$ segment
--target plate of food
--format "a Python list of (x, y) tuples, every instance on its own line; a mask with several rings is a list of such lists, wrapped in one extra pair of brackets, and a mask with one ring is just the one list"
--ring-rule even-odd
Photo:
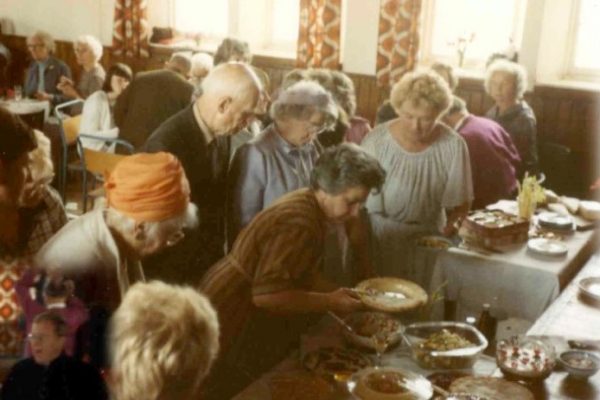
[(416, 245), (419, 247), (437, 251), (442, 250), (446, 250), (453, 245), (452, 241), (446, 237), (433, 235), (426, 236), (422, 236), (416, 240)]
[(422, 376), (403, 369), (390, 367), (382, 367), (378, 368), (368, 368), (358, 372), (352, 376), (348, 382), (348, 388), (354, 397), (361, 400), (425, 400), (430, 398), (433, 394), (433, 389), (431, 383)]
[(362, 302), (368, 307), (379, 311), (390, 312), (402, 312), (412, 310), (426, 304), (428, 300), (428, 296), (424, 289), (415, 283), (407, 280), (391, 277), (380, 277), (378, 278), (373, 278), (360, 282), (356, 287), (356, 292), (360, 297)]
[(593, 300), (600, 303), (600, 277), (586, 277), (588, 278), (581, 279), (578, 283), (579, 289), (581, 293)]
[(556, 363), (556, 357), (554, 347), (549, 343), (543, 340), (524, 336), (514, 336), (508, 339), (499, 341), (496, 350), (496, 357), (497, 363), (504, 375), (510, 378), (527, 381), (543, 380), (550, 375)]
[(399, 342), (403, 328), (401, 322), (387, 314), (379, 312), (359, 312), (349, 315), (345, 320), (346, 324), (352, 328), (352, 332), (346, 329), (342, 331), (345, 338), (352, 344), (374, 350), (377, 350), (373, 338), (377, 335), (382, 335), (387, 338), (387, 345), (391, 346)]
[(449, 390), (453, 393), (465, 393), (482, 397), (488, 400), (534, 400), (533, 394), (523, 386), (517, 383), (510, 382), (502, 378), (486, 377), (477, 377), (473, 376), (456, 379), (451, 385)]
[(567, 254), (568, 248), (565, 243), (560, 241), (551, 239), (543, 238), (537, 238), (533, 239), (530, 239), (527, 244), (528, 249), (535, 253), (542, 255), (553, 256), (561, 256)]
[(341, 381), (345, 382), (351, 375), (362, 369), (373, 366), (372, 361), (365, 355), (358, 351), (350, 349), (335, 347), (325, 347), (306, 354), (302, 361), (303, 366), (308, 370), (323, 376), (333, 377), (337, 381)]
[(569, 231), (574, 230), (575, 227), (573, 218), (571, 216), (565, 215), (555, 212), (541, 212), (537, 217), (538, 224), (543, 228), (551, 229), (555, 229), (563, 231)]

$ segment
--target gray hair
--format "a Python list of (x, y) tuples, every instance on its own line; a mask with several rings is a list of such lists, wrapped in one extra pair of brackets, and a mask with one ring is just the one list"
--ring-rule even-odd
[[(115, 371), (114, 391), (116, 400), (134, 400), (183, 399), (195, 395), (200, 383), (208, 373), (217, 355), (219, 348), (219, 327), (217, 314), (206, 297), (190, 287), (173, 285), (158, 281), (147, 283), (137, 283), (131, 287), (111, 319), (110, 332), (111, 356)], [(144, 372), (140, 374), (140, 366), (144, 366)]]
[(430, 69), (435, 72), (439, 74), (447, 83), (451, 91), (454, 92), (458, 86), (459, 80), (454, 68), (450, 65), (442, 62), (436, 62), (431, 65)]
[(301, 81), (294, 84), (281, 92), (278, 98), (272, 104), (270, 110), (270, 115), (273, 120), (284, 120), (289, 118), (293, 118), (301, 120), (308, 120), (315, 113), (319, 113), (323, 115), (325, 120), (324, 125), (332, 126), (335, 122), (338, 116), (338, 111), (335, 103), (330, 93), (317, 83), (309, 81)]
[[(190, 202), (184, 211), (180, 215), (166, 219), (167, 220), (152, 222), (145, 222), (147, 240), (162, 236), (164, 231), (171, 232), (186, 228), (190, 229), (198, 226), (197, 208), (194, 204)], [(107, 208), (107, 217), (119, 232), (132, 232), (135, 228), (136, 220), (124, 215), (117, 210), (111, 207)]]
[(49, 33), (40, 30), (33, 33), (29, 38), (36, 38), (43, 42), (45, 46), (49, 53), (54, 53), (55, 49), (55, 43), (53, 38)]
[(390, 97), (390, 101), (393, 108), (397, 113), (405, 101), (410, 101), (417, 107), (421, 107), (425, 105), (432, 107), (435, 112), (437, 117), (443, 113), (450, 105), (452, 98), (452, 94), (447, 83), (440, 75), (432, 71), (418, 71), (416, 72), (410, 72), (406, 74), (393, 86)]
[(244, 41), (232, 38), (225, 38), (219, 46), (215, 53), (214, 58), (214, 64), (215, 66), (226, 62), (231, 61), (234, 56), (239, 56), (241, 62), (250, 63), (252, 58), (249, 47), (248, 43)]
[(305, 80), (309, 79), (308, 75), (307, 70), (296, 68), (285, 75), (281, 84), (281, 89), (284, 90), (296, 83)]
[(527, 87), (527, 72), (525, 68), (519, 64), (505, 59), (497, 59), (487, 68), (485, 77), (484, 86), (487, 93), (490, 94), (490, 82), (494, 73), (499, 72), (504, 72), (513, 76), (515, 83), (515, 94), (517, 100), (522, 99)]
[(314, 190), (321, 190), (333, 196), (353, 187), (363, 187), (369, 190), (374, 190), (379, 191), (385, 180), (386, 173), (376, 158), (366, 152), (357, 145), (350, 143), (344, 143), (337, 146), (329, 148), (319, 157), (311, 174), (310, 187)]
[(450, 106), (447, 110), (445, 114), (447, 115), (451, 115), (459, 112), (464, 113), (468, 112), (466, 105), (466, 103), (464, 100), (457, 96), (453, 96), (453, 98), (452, 102)]
[(185, 76), (186, 78), (189, 74), (192, 66), (191, 58), (188, 53), (184, 52), (177, 52), (173, 53), (170, 59), (167, 64), (168, 68)]
[(190, 74), (194, 77), (198, 77), (202, 78), (212, 69), (213, 63), (213, 57), (206, 53), (200, 52), (193, 55), (191, 59), (191, 69)]
[(341, 71), (335, 70), (331, 71), (332, 83), (331, 91), (336, 101), (349, 117), (355, 116), (357, 106), (355, 88), (354, 84), (350, 77)]
[(91, 35), (83, 35), (78, 37), (75, 43), (78, 44), (82, 44), (88, 46), (90, 50), (94, 55), (95, 61), (98, 62), (102, 56), (103, 52), (103, 47), (101, 43), (98, 39)]

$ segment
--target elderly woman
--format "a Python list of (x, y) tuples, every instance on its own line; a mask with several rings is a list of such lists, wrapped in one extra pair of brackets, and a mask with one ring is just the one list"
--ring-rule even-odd
[(310, 173), (320, 152), (320, 147), (315, 141), (317, 134), (333, 124), (337, 116), (337, 109), (333, 100), (328, 92), (316, 83), (304, 81), (295, 84), (284, 90), (270, 108), (270, 115), (274, 122), (255, 139), (239, 148), (233, 159), (229, 174), (229, 195), (230, 205), (227, 224), (229, 243), (233, 243), (239, 232), (245, 226), (260, 212), (284, 194), (309, 185)]
[[(85, 102), (83, 108), (80, 127), (80, 132), (85, 134), (98, 136), (99, 137), (114, 138), (118, 136), (119, 130), (115, 125), (112, 111), (118, 97), (134, 78), (131, 69), (126, 64), (118, 63), (109, 68), (104, 84), (101, 90), (97, 91), (88, 97)], [(105, 144), (101, 141), (87, 138), (81, 138), (82, 146), (96, 150), (102, 150), (106, 148)]]
[(71, 79), (71, 72), (69, 67), (62, 61), (52, 56), (55, 49), (55, 44), (53, 39), (48, 33), (41, 31), (37, 31), (27, 39), (27, 46), (33, 61), (27, 72), (24, 89), (25, 96), (48, 101), (55, 105), (68, 100), (57, 87), (62, 77)]
[(232, 38), (225, 38), (216, 50), (214, 57), (214, 66), (224, 63), (233, 61), (246, 63), (250, 63), (252, 59), (248, 43), (244, 41)]
[(90, 35), (79, 36), (75, 43), (74, 48), (77, 62), (83, 70), (76, 88), (74, 83), (70, 78), (62, 77), (58, 85), (58, 89), (67, 97), (73, 99), (85, 99), (94, 92), (100, 90), (105, 80), (106, 74), (103, 67), (99, 62), (102, 56), (103, 48), (101, 43), (94, 37)]
[(487, 112), (485, 116), (499, 123), (511, 136), (519, 152), (522, 162), (520, 175), (526, 172), (535, 175), (538, 171), (537, 136), (536, 119), (533, 111), (523, 98), (527, 85), (527, 74), (525, 68), (516, 63), (502, 59), (498, 59), (491, 64), (486, 71), (486, 75), (484, 83), (486, 91), (496, 104)]
[(209, 386), (207, 399), (230, 399), (233, 394), (283, 358), (306, 326), (302, 314), (328, 312), (353, 312), (363, 307), (350, 289), (342, 288), (335, 290), (319, 275), (324, 249), (324, 241), (329, 224), (341, 224), (351, 218), (355, 218), (371, 190), (378, 189), (383, 183), (385, 174), (378, 161), (353, 144), (344, 144), (324, 151), (311, 173), (310, 187), (289, 193), (261, 213), (241, 232), (228, 255), (210, 269), (201, 282), (200, 289), (208, 296), (219, 315), (221, 330), (221, 354)]
[[(110, 344), (112, 357), (112, 390), (115, 400), (174, 400), (198, 398), (198, 390), (201, 382), (208, 373), (219, 349), (219, 330), (217, 316), (209, 301), (202, 295), (191, 288), (166, 284), (159, 281), (148, 283), (136, 283), (128, 292), (111, 320)], [(144, 372), (140, 373), (142, 365)]]
[[(4, 237), (3, 247), (0, 243), (0, 252), (15, 257), (31, 257), (58, 231), (67, 223), (66, 214), (60, 196), (50, 185), (54, 175), (49, 139), (40, 131), (34, 131), (35, 140), (38, 147), (28, 153), (24, 171), (24, 177), (20, 192), (11, 209), (7, 208), (3, 221), (12, 221), (12, 233)], [(29, 129), (25, 127), (21, 129)]]
[(441, 232), (446, 235), (453, 233), (453, 224), (468, 211), (473, 194), (470, 165), (466, 143), (458, 134), (440, 122), (443, 112), (449, 107), (452, 97), (448, 86), (439, 75), (432, 72), (407, 73), (393, 88), (391, 94), (391, 103), (398, 115), (396, 119), (375, 128), (363, 141), (362, 146), (379, 160), (389, 176), (380, 194), (371, 196), (367, 203), (374, 239), (374, 252), (379, 258), (376, 263), (380, 274), (402, 276), (416, 279), (413, 275), (418, 268), (412, 262), (414, 247), (410, 236), (428, 233)]
[(356, 108), (357, 108), (355, 87), (351, 79), (342, 71), (331, 71), (332, 81), (332, 93), (336, 101), (348, 118), (349, 127), (346, 131), (343, 140), (359, 144), (371, 129), (370, 123), (366, 119), (356, 115)]
[[(105, 185), (108, 207), (96, 209), (70, 222), (41, 249), (36, 258), (39, 267), (49, 270), (57, 270), (67, 275), (81, 276), (91, 273), (102, 273), (109, 283), (114, 283), (116, 278), (122, 295), (128, 289), (130, 279), (144, 279), (139, 260), (175, 244), (184, 236), (183, 228), (196, 224), (196, 208), (189, 200), (189, 185), (180, 163), (175, 156), (165, 152), (153, 154), (142, 153), (126, 157), (118, 163)], [(84, 293), (90, 301), (96, 301), (111, 307), (118, 303), (119, 293), (112, 288), (108, 292), (104, 286), (96, 293)]]

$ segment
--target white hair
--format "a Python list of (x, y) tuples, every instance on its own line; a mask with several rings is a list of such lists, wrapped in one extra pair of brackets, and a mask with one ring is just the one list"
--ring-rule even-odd
[[(198, 225), (197, 208), (194, 204), (190, 202), (184, 211), (179, 215), (161, 221), (151, 222), (145, 222), (146, 236), (147, 240), (162, 236), (164, 232), (171, 232), (185, 228), (190, 229), (194, 228)], [(110, 220), (117, 230), (124, 232), (133, 232), (137, 221), (123, 214), (116, 209), (109, 207), (108, 210)]]
[(213, 65), (213, 57), (206, 53), (200, 52), (193, 55), (191, 61), (192, 66), (190, 74), (195, 77), (203, 77), (212, 69)]
[(83, 35), (78, 37), (75, 43), (80, 44), (86, 45), (94, 55), (95, 62), (98, 62), (102, 56), (103, 52), (103, 47), (101, 43), (98, 39), (93, 36), (89, 35)]
[(37, 148), (28, 153), (29, 166), (32, 179), (35, 183), (50, 183), (54, 176), (54, 169), (51, 156), (51, 144), (49, 139), (39, 130), (34, 130), (34, 134), (37, 142)]
[(49, 53), (54, 53), (55, 49), (55, 43), (53, 37), (48, 33), (44, 31), (35, 31), (29, 38), (29, 39), (36, 38), (43, 42), (45, 46)]
[(272, 104), (270, 110), (270, 116), (275, 120), (283, 120), (289, 118), (293, 118), (301, 120), (308, 120), (315, 113), (321, 113), (325, 119), (325, 125), (333, 125), (338, 116), (338, 110), (333, 96), (318, 83), (313, 81), (299, 81), (282, 91), (278, 97)]
[(525, 68), (519, 64), (505, 59), (496, 60), (487, 68), (485, 77), (484, 86), (487, 93), (490, 94), (490, 81), (494, 73), (499, 72), (504, 72), (513, 76), (515, 83), (515, 91), (516, 99), (522, 99), (527, 87), (527, 72)]
[(129, 289), (111, 320), (110, 337), (112, 363), (115, 374), (113, 391), (116, 400), (172, 400), (188, 398), (194, 395), (202, 381), (208, 373), (217, 355), (219, 347), (219, 328), (217, 314), (206, 297), (190, 287), (172, 285), (157, 281), (147, 283), (137, 283)]

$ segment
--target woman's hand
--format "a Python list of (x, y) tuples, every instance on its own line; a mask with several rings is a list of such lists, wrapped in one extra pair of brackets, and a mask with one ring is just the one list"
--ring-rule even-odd
[(327, 294), (330, 305), (331, 311), (335, 311), (344, 313), (348, 313), (361, 310), (365, 307), (364, 306), (359, 297), (355, 292), (348, 288), (341, 288)]
[(74, 84), (70, 79), (63, 77), (61, 77), (61, 82), (57, 85), (57, 89), (61, 91), (64, 95), (70, 98), (78, 98), (80, 97), (77, 91), (74, 86)]
[(51, 101), (53, 97), (52, 96), (52, 95), (45, 92), (36, 92), (34, 95), (34, 96), (37, 100), (46, 101)]

